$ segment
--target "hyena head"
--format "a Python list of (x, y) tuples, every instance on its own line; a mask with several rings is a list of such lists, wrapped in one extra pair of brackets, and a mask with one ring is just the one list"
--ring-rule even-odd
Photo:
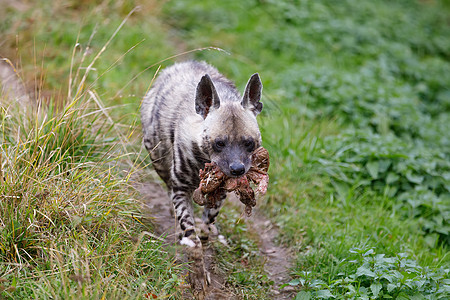
[(220, 85), (221, 94), (224, 99), (219, 98), (216, 88), (208, 75), (204, 75), (197, 87), (195, 104), (196, 112), (203, 117), (203, 147), (207, 149), (210, 155), (211, 161), (216, 163), (219, 167), (227, 176), (234, 177), (240, 176), (246, 173), (251, 167), (251, 156), (254, 150), (261, 146), (261, 136), (257, 122), (255, 117), (261, 112), (263, 104), (260, 101), (262, 88), (262, 84), (258, 74), (254, 74), (247, 83), (243, 97), (239, 100), (239, 95), (235, 92), (234, 88), (226, 87), (226, 85)]

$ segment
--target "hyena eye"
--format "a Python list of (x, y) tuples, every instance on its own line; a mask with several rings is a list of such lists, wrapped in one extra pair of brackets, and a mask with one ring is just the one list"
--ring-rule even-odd
[(221, 140), (216, 140), (213, 145), (213, 147), (216, 152), (220, 152), (226, 145), (225, 141)]
[(254, 141), (250, 139), (251, 140), (245, 140), (244, 143), (244, 147), (248, 150), (246, 151), (252, 152), (254, 149), (255, 145)]

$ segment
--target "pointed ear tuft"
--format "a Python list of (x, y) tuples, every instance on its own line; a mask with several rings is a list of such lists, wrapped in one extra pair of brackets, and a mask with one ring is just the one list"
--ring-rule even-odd
[(261, 112), (263, 105), (260, 101), (261, 97), (262, 89), (263, 86), (258, 73), (252, 75), (247, 84), (241, 104), (245, 109), (249, 109), (253, 111), (256, 116)]
[(209, 75), (205, 74), (201, 79), (197, 87), (196, 94), (195, 103), (195, 107), (197, 114), (199, 114), (205, 119), (209, 112), (211, 108), (218, 109), (220, 106), (220, 100), (214, 85)]

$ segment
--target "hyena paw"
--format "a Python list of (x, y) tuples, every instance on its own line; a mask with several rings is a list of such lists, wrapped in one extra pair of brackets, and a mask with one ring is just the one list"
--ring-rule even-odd
[(210, 234), (210, 236), (214, 237), (215, 239), (219, 234), (217, 227), (213, 224), (209, 224), (208, 226)]
[(180, 244), (183, 245), (187, 246), (191, 248), (195, 248), (196, 246), (196, 242), (192, 239), (188, 237), (182, 237), (180, 241)]
[(196, 221), (196, 226), (198, 230), (200, 240), (203, 242), (210, 240), (214, 240), (218, 237), (218, 232), (217, 227), (213, 224), (208, 224), (210, 225), (205, 224), (202, 220), (197, 218)]
[(183, 235), (180, 235), (180, 244), (188, 247), (189, 248), (199, 248), (201, 252), (201, 246), (202, 248), (201, 242), (199, 238), (196, 234), (193, 234), (187, 237)]
[(198, 222), (200, 223), (197, 223), (197, 228), (199, 233), (199, 237), (202, 242), (204, 242), (208, 241), (210, 234), (210, 230), (208, 226), (202, 222)]
[(222, 244), (226, 246), (228, 246), (228, 244), (224, 236), (220, 234), (217, 228), (214, 224), (209, 224), (208, 228), (209, 230), (209, 236), (211, 241), (211, 239), (214, 241), (218, 241)]

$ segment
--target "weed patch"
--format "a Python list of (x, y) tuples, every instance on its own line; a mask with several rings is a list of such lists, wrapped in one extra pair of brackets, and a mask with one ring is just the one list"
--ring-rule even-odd
[(434, 269), (424, 268), (403, 252), (394, 257), (388, 257), (383, 254), (376, 254), (373, 249), (361, 248), (352, 248), (348, 260), (343, 260), (338, 263), (351, 271), (339, 274), (328, 283), (318, 279), (311, 278), (309, 272), (304, 272), (300, 278), (292, 281), (288, 284), (295, 286), (300, 284), (306, 288), (297, 294), (296, 299), (368, 299), (372, 298), (419, 299), (444, 299), (450, 295), (450, 282), (448, 278), (449, 270), (442, 267)]
[(14, 110), (6, 104), (2, 112), (2, 144), (1, 148), (3, 181), (0, 188), (0, 256), (2, 263), (0, 271), (6, 289), (0, 291), (4, 297), (39, 298), (72, 298), (102, 296), (117, 297), (121, 295), (137, 295), (148, 290), (171, 295), (183, 279), (172, 280), (177, 277), (179, 267), (161, 247), (162, 243), (145, 234), (146, 228), (132, 216), (139, 216), (139, 205), (127, 183), (127, 178), (120, 175), (128, 155), (115, 140), (111, 131), (113, 127), (105, 118), (102, 111), (86, 96), (68, 104), (62, 111), (50, 109), (29, 117)]

